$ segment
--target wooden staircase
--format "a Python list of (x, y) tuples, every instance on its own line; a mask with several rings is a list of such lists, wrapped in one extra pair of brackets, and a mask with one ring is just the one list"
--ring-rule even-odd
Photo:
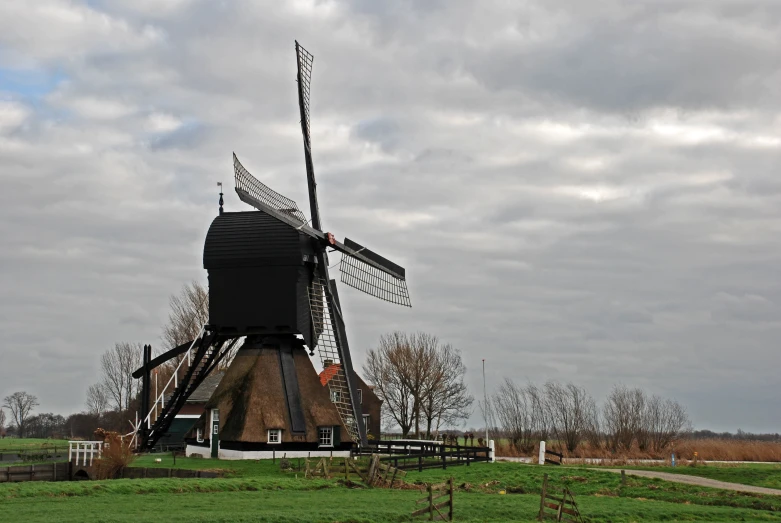
[[(214, 370), (222, 359), (232, 348), (239, 338), (226, 339), (219, 336), (216, 330), (208, 333), (204, 329), (193, 342), (161, 393), (156, 399), (150, 410), (142, 421), (139, 432), (140, 440), (139, 451), (151, 451), (162, 436), (166, 435), (177, 414), (190, 396), (210, 373)], [(166, 398), (170, 393), (170, 398)]]

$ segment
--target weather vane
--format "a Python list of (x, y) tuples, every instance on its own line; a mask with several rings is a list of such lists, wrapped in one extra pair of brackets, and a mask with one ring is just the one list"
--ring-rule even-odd
[(219, 203), (219, 214), (222, 215), (223, 213), (223, 204), (224, 204), (222, 188), (222, 182), (217, 182), (217, 186), (221, 189), (220, 190), (219, 196), (220, 194)]

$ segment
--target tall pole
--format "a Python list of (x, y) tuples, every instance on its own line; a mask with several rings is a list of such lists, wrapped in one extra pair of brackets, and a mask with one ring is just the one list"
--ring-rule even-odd
[(488, 445), (488, 434), (487, 413), (488, 406), (487, 403), (486, 385), (485, 374), (485, 359), (482, 359), (483, 385), (484, 383), (484, 413), (485, 435), (485, 444)]

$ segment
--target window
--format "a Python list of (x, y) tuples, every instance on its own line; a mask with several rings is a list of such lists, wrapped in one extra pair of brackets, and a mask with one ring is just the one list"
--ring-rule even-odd
[(268, 440), (267, 440), (269, 444), (280, 444), (281, 442), (281, 429), (269, 429), (268, 432)]
[(200, 428), (198, 428), (196, 432), (196, 438), (197, 442), (202, 442), (204, 441), (203, 434), (203, 430)]
[(329, 446), (327, 447), (333, 446), (333, 427), (320, 427), (318, 432), (319, 434), (319, 445), (322, 446)]
[(371, 419), (369, 414), (365, 414), (364, 416), (363, 414), (363, 421), (365, 430), (369, 431), (368, 430), (369, 424), (370, 426)]
[(362, 389), (358, 388), (357, 390), (358, 398), (358, 403), (361, 404), (362, 404)]
[(341, 394), (339, 390), (337, 390), (331, 389), (331, 401), (334, 403), (339, 403), (341, 400)]

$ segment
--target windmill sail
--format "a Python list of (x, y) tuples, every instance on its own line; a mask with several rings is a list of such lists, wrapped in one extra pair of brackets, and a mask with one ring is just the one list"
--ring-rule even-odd
[(310, 308), (312, 315), (312, 322), (318, 334), (317, 346), (332, 400), (345, 427), (355, 442), (362, 442), (360, 423), (356, 416), (356, 407), (353, 402), (346, 372), (352, 370), (351, 362), (343, 361), (342, 355), (346, 353), (339, 334), (339, 330), (335, 322), (338, 321), (333, 296), (327, 291), (327, 286), (322, 278), (315, 278), (309, 288)]
[(254, 207), (254, 203), (242, 197), (242, 192), (266, 205), (292, 218), (301, 225), (307, 221), (304, 215), (297, 205), (296, 202), (273, 190), (258, 180), (243, 167), (234, 152), (233, 158), (235, 177), (235, 186), (240, 198)]
[(299, 86), (299, 98), (302, 121), (302, 129), (307, 150), (311, 148), (310, 125), (310, 95), (313, 60), (313, 55), (306, 50), (296, 41), (296, 48)]
[(340, 265), (341, 281), (347, 285), (373, 296), (395, 304), (411, 307), (411, 302), (407, 286), (404, 267), (403, 268), (349, 239), (345, 239), (344, 244), (343, 256)]

